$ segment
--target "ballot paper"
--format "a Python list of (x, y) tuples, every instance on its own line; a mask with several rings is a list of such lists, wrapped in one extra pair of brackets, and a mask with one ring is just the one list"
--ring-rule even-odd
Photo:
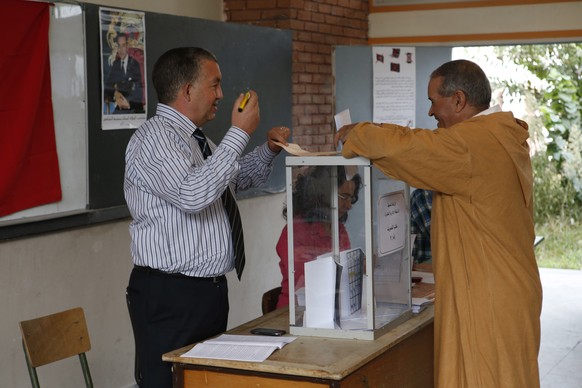
[(296, 156), (329, 156), (338, 155), (338, 151), (308, 151), (303, 149), (297, 144), (293, 143), (289, 143), (286, 145), (277, 141), (273, 141), (273, 143), (279, 146), (284, 149), (290, 154)]
[(338, 130), (342, 127), (349, 124), (352, 124), (351, 117), (349, 109), (345, 109), (334, 116), (335, 126), (336, 124), (336, 130)]
[[(344, 126), (352, 123), (351, 119), (351, 115), (349, 109), (345, 109), (334, 116), (335, 125), (336, 127), (336, 131), (338, 131)], [(341, 140), (338, 149), (340, 152), (343, 146)]]
[(218, 337), (210, 339), (196, 345), (190, 350), (182, 355), (181, 357), (218, 359), (240, 361), (257, 362), (264, 362), (275, 350), (283, 348), (287, 344), (295, 340), (298, 337), (290, 336), (275, 337), (252, 335), (232, 335), (224, 334)]
[(305, 280), (305, 300), (306, 304), (305, 319), (305, 327), (320, 328), (329, 328), (333, 329), (335, 326), (335, 307), (336, 285), (337, 281), (336, 276), (338, 269), (341, 269), (332, 256), (325, 256), (304, 264)]

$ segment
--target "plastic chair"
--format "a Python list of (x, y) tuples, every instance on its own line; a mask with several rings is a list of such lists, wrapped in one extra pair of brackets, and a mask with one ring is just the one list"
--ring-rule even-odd
[(20, 322), (24, 352), (33, 388), (40, 388), (36, 368), (51, 363), (77, 355), (79, 356), (80, 361), (86, 385), (89, 388), (93, 387), (92, 381), (85, 353), (91, 348), (84, 312), (82, 308), (79, 307), (30, 320)]
[(275, 310), (282, 288), (279, 286), (268, 291), (263, 294), (262, 301), (262, 313), (265, 314)]

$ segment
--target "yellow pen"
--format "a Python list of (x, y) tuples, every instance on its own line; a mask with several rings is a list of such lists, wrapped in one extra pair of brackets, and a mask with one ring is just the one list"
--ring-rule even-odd
[(251, 96), (250, 92), (248, 90), (245, 95), (238, 108), (238, 111), (241, 112), (242, 112), (247, 103)]

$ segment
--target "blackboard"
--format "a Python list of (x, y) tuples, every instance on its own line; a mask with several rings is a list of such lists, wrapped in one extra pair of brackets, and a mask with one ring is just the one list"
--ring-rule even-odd
[[(230, 127), (230, 117), (232, 106), (239, 93), (251, 88), (258, 93), (261, 111), (261, 122), (245, 151), (264, 143), (267, 131), (273, 126), (291, 126), (291, 35), (290, 31), (154, 13), (145, 13), (147, 81), (148, 85), (148, 117), (154, 114), (157, 99), (151, 79), (151, 72), (157, 58), (171, 48), (185, 46), (200, 46), (216, 54), (223, 76), (222, 85), (224, 98), (219, 104), (219, 111), (216, 119), (205, 125), (205, 133), (217, 144)], [(101, 97), (99, 21), (99, 5), (85, 4), (86, 32), (88, 112), (89, 209), (96, 209), (125, 205), (123, 194), (124, 151), (134, 129), (105, 131), (101, 130)], [(239, 198), (284, 190), (284, 159), (278, 156), (271, 179), (262, 187), (238, 194)]]
[[(58, 149), (59, 155), (69, 155), (66, 159), (60, 158), (66, 169), (60, 171), (67, 176), (74, 174), (75, 188), (64, 192), (64, 203), (31, 209), (22, 216), (18, 214), (7, 221), (0, 219), (0, 240), (48, 231), (74, 227), (129, 216), (123, 193), (124, 159), (125, 149), (134, 129), (101, 130), (101, 89), (99, 5), (83, 3), (77, 5), (56, 4), (53, 14), (51, 37), (65, 52), (54, 52), (55, 57), (68, 59), (66, 67), (57, 61), (52, 70), (53, 88), (84, 90), (86, 99), (75, 95), (70, 96), (64, 106), (77, 107), (73, 116), (69, 110), (55, 110), (56, 122), (57, 140), (61, 136), (63, 149)], [(151, 79), (151, 72), (157, 58), (168, 49), (183, 46), (201, 46), (214, 53), (218, 59), (223, 77), (222, 84), (224, 98), (219, 104), (219, 111), (216, 119), (205, 125), (205, 133), (218, 144), (230, 126), (231, 109), (238, 94), (251, 88), (259, 94), (261, 122), (246, 148), (245, 153), (265, 142), (268, 130), (274, 126), (291, 126), (291, 56), (292, 36), (290, 31), (186, 17), (145, 12), (148, 117), (154, 116), (157, 99)], [(274, 170), (268, 182), (262, 187), (239, 193), (240, 198), (285, 191), (284, 157), (278, 156), (275, 161)], [(81, 69), (86, 77), (71, 77), (71, 65)], [(69, 52), (67, 47), (74, 47), (75, 52)], [(85, 84), (73, 86), (72, 81)], [(75, 20), (72, 26), (68, 20)], [(64, 13), (58, 17), (63, 8)]]

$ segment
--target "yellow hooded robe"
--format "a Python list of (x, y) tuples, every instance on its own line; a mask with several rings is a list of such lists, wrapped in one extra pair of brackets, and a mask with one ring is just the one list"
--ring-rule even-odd
[(343, 147), (345, 157), (362, 156), (370, 159), (377, 168), (392, 178), (405, 181), (414, 187), (434, 190), (431, 224), (431, 240), (436, 288), (435, 313), (435, 388), (539, 388), (538, 354), (540, 342), (540, 320), (542, 292), (538, 269), (534, 254), (533, 179), (529, 154), (527, 125), (507, 111), (476, 116), (448, 128), (441, 128), (434, 131), (409, 128), (388, 124), (359, 123), (349, 134)]

